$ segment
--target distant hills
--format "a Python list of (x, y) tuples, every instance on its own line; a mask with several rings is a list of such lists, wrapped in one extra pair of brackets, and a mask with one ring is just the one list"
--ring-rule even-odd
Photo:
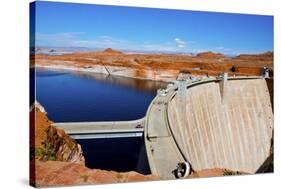
[(110, 48), (98, 48), (78, 47), (38, 47), (34, 48), (31, 48), (31, 53), (34, 54), (40, 54), (57, 55), (68, 54), (76, 52), (100, 52), (110, 54), (171, 54), (184, 55), (195, 56), (203, 58), (216, 58), (235, 57), (241, 59), (272, 59), (273, 57), (273, 53), (274, 52), (270, 51), (264, 53), (256, 54), (249, 54), (231, 55), (219, 53), (214, 52), (210, 51), (196, 53), (184, 52), (172, 52), (152, 51), (128, 50), (117, 50)]

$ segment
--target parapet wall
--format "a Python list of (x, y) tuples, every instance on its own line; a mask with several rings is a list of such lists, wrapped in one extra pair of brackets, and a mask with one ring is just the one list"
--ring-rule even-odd
[[(270, 154), (271, 141), (273, 128), (273, 116), (269, 93), (265, 79), (259, 78), (257, 79), (240, 79), (228, 80), (222, 89), (222, 81), (215, 81), (196, 85), (188, 87), (184, 99), (177, 94), (169, 102), (167, 111), (170, 127), (176, 142), (194, 170), (199, 170), (211, 168), (223, 168), (250, 173), (255, 173), (257, 170)], [(184, 107), (183, 102), (186, 102)]]

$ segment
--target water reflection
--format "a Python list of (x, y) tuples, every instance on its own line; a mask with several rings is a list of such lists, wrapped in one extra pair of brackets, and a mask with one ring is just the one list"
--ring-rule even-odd
[(126, 77), (97, 73), (75, 72), (66, 72), (63, 74), (71, 73), (69, 74), (74, 74), (78, 76), (94, 79), (95, 80), (102, 83), (109, 83), (114, 85), (126, 87), (131, 88), (137, 90), (151, 92), (155, 93), (155, 89), (161, 88), (165, 88), (167, 84), (166, 82), (155, 81), (149, 80), (138, 79)]
[(143, 80), (102, 74), (77, 72), (73, 72), (62, 70), (58, 71), (42, 69), (36, 69), (36, 99), (44, 106), (48, 113), (49, 118), (56, 122), (85, 121), (107, 121), (130, 120), (143, 118), (150, 103), (156, 94), (157, 89), (165, 87), (167, 83), (147, 80)]

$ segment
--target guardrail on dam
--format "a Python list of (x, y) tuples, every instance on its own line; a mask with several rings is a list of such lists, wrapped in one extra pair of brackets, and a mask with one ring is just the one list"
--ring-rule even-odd
[(178, 81), (177, 85), (171, 86), (168, 89), (156, 96), (149, 108), (145, 126), (145, 140), (149, 163), (152, 174), (158, 175), (163, 179), (169, 179), (177, 177), (183, 177), (188, 174), (183, 168), (184, 163), (188, 163), (194, 171), (213, 168), (221, 168), (250, 173), (255, 173), (258, 169), (268, 157), (270, 153), (273, 125), (273, 116), (269, 93), (265, 79), (262, 77), (235, 77), (231, 78), (223, 77), (221, 78), (208, 78), (196, 81)]

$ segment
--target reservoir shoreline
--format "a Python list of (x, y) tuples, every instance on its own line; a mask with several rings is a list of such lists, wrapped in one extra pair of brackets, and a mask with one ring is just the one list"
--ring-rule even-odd
[[(60, 71), (65, 70), (75, 72), (90, 73), (88, 74), (93, 73), (102, 74), (129, 78), (142, 80), (155, 81), (164, 82), (168, 83), (174, 80), (176, 78), (164, 78), (146, 77), (139, 77), (131, 75), (132, 74), (127, 75), (124, 73), (110, 73), (110, 74), (101, 69), (96, 68), (86, 68), (70, 66), (60, 65), (49, 65), (35, 64), (35, 66), (31, 66), (31, 68), (39, 68), (49, 70), (55, 70)], [(131, 69), (130, 71), (136, 71), (132, 69)]]

